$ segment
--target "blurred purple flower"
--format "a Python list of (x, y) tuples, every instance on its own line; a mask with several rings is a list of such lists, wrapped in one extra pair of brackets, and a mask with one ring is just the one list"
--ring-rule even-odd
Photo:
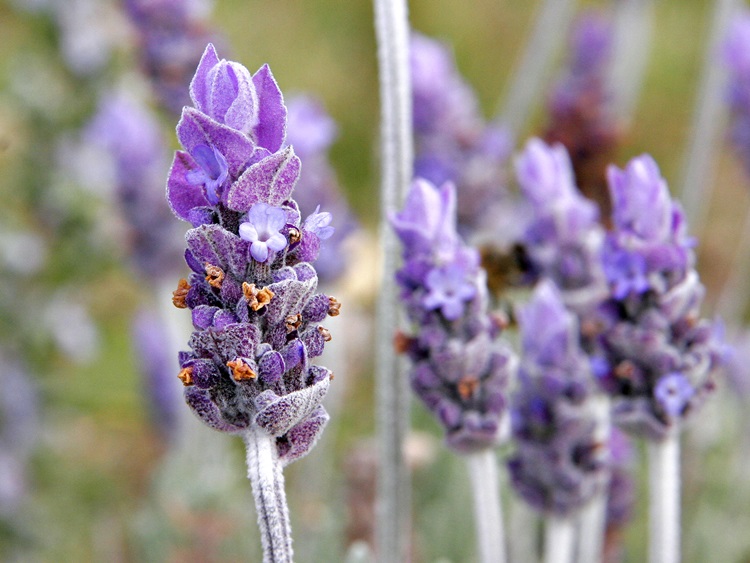
[(505, 390), (514, 365), (511, 353), (499, 338), (500, 326), (497, 320), (488, 313), (488, 297), (484, 272), (479, 266), (478, 253), (462, 243), (456, 232), (455, 188), (449, 183), (438, 189), (425, 180), (417, 179), (412, 185), (402, 211), (391, 217), (391, 223), (403, 246), (404, 266), (396, 273), (402, 299), (413, 328), (410, 336), (401, 335), (399, 350), (407, 353), (412, 363), (410, 376), (412, 387), (418, 396), (443, 425), (448, 445), (457, 451), (465, 453), (495, 446), (498, 440), (500, 420), (506, 407)]
[(545, 513), (566, 516), (573, 514), (604, 488), (606, 482), (607, 450), (598, 437), (596, 416), (590, 400), (594, 391), (588, 359), (579, 344), (578, 319), (563, 305), (562, 296), (552, 282), (545, 280), (537, 286), (531, 300), (519, 313), (523, 354), (520, 366), (520, 387), (512, 399), (511, 408), (512, 431), (517, 443), (516, 451), (508, 463), (513, 487), (532, 507)]

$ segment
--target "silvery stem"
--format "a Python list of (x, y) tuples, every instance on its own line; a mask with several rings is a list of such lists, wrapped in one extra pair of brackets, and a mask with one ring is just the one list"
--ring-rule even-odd
[(520, 61), (510, 82), (510, 89), (505, 98), (499, 117), (499, 122), (507, 127), (514, 138), (518, 136), (527, 121), (532, 105), (538, 98), (539, 93), (544, 90), (543, 85), (555, 55), (564, 41), (574, 12), (575, 2), (571, 0), (544, 0)]
[(292, 563), (293, 557), (291, 527), (284, 487), (284, 479), (274, 437), (256, 427), (252, 427), (244, 435), (247, 452), (248, 479), (250, 479), (258, 517), (258, 522), (264, 555), (263, 559), (264, 563)]
[[(580, 511), (577, 544), (576, 562), (581, 563), (598, 563), (602, 560), (603, 550), (603, 543), (606, 526), (606, 513), (608, 499), (610, 472), (608, 467), (607, 474), (602, 483), (602, 490)], [(596, 440), (602, 444), (609, 444), (611, 428), (610, 411), (610, 401), (607, 396), (599, 395), (592, 399), (591, 406), (596, 422)]]
[(486, 449), (479, 452), (465, 455), (472, 492), (479, 559), (480, 563), (505, 563), (506, 558), (504, 530), (499, 492), (499, 481), (495, 455), (493, 449)]
[(650, 489), (649, 509), (650, 515), (649, 563), (678, 563), (680, 556), (680, 503), (679, 494), (680, 484), (679, 461), (680, 454), (679, 435), (676, 431), (662, 442), (648, 442), (649, 483)]
[(625, 122), (631, 119), (644, 79), (650, 49), (654, 19), (654, 0), (617, 0), (614, 4), (612, 51), (611, 62), (607, 84), (612, 96), (612, 111), (621, 121)]
[(725, 113), (724, 93), (727, 81), (725, 65), (721, 64), (719, 54), (730, 21), (738, 6), (738, 0), (718, 0), (716, 4), (708, 47), (704, 57), (703, 72), (691, 128), (690, 145), (687, 151), (682, 169), (684, 174), (681, 189), (681, 198), (687, 218), (693, 232), (702, 233), (713, 189), (714, 182), (711, 181), (716, 147), (720, 144), (720, 134), (723, 129)]
[(568, 517), (561, 517), (552, 515), (545, 518), (545, 533), (544, 556), (544, 563), (573, 563), (573, 558), (575, 534), (575, 528), (573, 519)]
[(376, 549), (378, 560), (388, 562), (407, 560), (408, 546), (410, 500), (408, 474), (402, 450), (402, 446), (409, 422), (409, 389), (392, 344), (399, 321), (398, 303), (394, 283), (399, 253), (398, 242), (394, 233), (387, 223), (388, 216), (400, 206), (413, 174), (412, 104), (409, 68), (409, 29), (406, 0), (374, 0), (378, 52), (381, 107), (381, 219), (380, 234), (383, 256), (380, 291), (377, 314), (375, 368), (378, 406), (377, 417), (380, 465), (377, 493), (376, 520)]

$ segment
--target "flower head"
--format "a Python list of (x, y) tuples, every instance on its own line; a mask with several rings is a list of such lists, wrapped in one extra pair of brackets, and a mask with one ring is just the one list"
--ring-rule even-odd
[(465, 302), (471, 300), (476, 294), (476, 289), (467, 278), (468, 271), (460, 264), (451, 264), (446, 267), (431, 269), (425, 280), (425, 285), (427, 292), (422, 301), (423, 306), (429, 310), (439, 309), (445, 318), (452, 321), (457, 319), (463, 314)]

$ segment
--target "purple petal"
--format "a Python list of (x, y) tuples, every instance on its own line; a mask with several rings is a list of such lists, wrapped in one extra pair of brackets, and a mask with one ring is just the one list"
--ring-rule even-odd
[(219, 63), (219, 59), (213, 44), (209, 43), (206, 48), (202, 56), (189, 88), (190, 92), (190, 96), (194, 106), (200, 111), (207, 112), (208, 106), (208, 97), (209, 93), (208, 86), (208, 73)]
[(255, 129), (255, 139), (258, 145), (266, 148), (273, 153), (279, 150), (284, 142), (286, 131), (286, 123), (287, 111), (283, 100), (283, 96), (267, 64), (263, 65), (252, 78), (259, 98), (258, 117), (258, 123)]
[(216, 148), (226, 159), (230, 175), (233, 179), (239, 176), (248, 162), (252, 162), (266, 152), (254, 146), (253, 142), (241, 132), (219, 123), (203, 113), (193, 108), (185, 107), (177, 127), (177, 135), (180, 142), (187, 151), (192, 153), (198, 145), (205, 145)]
[(186, 221), (190, 221), (189, 212), (195, 208), (209, 205), (201, 185), (195, 185), (187, 179), (187, 175), (197, 166), (189, 154), (182, 151), (176, 151), (174, 159), (169, 174), (167, 185), (167, 199), (172, 210), (177, 217)]
[(330, 382), (330, 378), (325, 378), (312, 386), (290, 393), (281, 397), (260, 411), (255, 418), (255, 423), (273, 436), (281, 436), (313, 412), (320, 404), (327, 392)]
[(226, 192), (226, 202), (228, 207), (233, 210), (243, 212), (248, 211), (254, 203), (261, 202), (276, 206), (280, 205), (291, 196), (295, 184), (299, 176), (301, 164), (299, 159), (294, 153), (292, 146), (273, 154), (248, 168), (242, 175)]

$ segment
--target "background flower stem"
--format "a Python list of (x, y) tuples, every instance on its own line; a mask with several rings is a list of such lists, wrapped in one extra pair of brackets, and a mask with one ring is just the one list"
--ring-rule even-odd
[(649, 485), (650, 489), (649, 509), (650, 513), (649, 563), (677, 563), (680, 559), (679, 543), (680, 539), (680, 508), (679, 491), (680, 487), (679, 460), (680, 455), (679, 434), (674, 432), (662, 442), (648, 442)]
[(478, 452), (465, 455), (472, 492), (479, 559), (480, 563), (505, 563), (506, 559), (505, 536), (499, 492), (498, 470), (494, 450), (490, 449), (485, 449)]
[(409, 391), (407, 381), (392, 345), (394, 335), (399, 323), (398, 305), (394, 279), (399, 253), (396, 237), (387, 223), (388, 215), (397, 210), (412, 179), (413, 156), (411, 90), (409, 74), (409, 29), (406, 0), (374, 0), (375, 22), (378, 53), (381, 106), (381, 215), (380, 238), (383, 255), (380, 291), (377, 314), (375, 369), (377, 392), (377, 427), (380, 464), (376, 504), (376, 552), (379, 560), (390, 562), (407, 560), (408, 546), (410, 500), (409, 479), (402, 448), (409, 421)]
[(563, 517), (552, 515), (545, 517), (545, 533), (544, 556), (544, 563), (572, 563), (575, 541), (575, 528), (573, 519), (569, 517)]

